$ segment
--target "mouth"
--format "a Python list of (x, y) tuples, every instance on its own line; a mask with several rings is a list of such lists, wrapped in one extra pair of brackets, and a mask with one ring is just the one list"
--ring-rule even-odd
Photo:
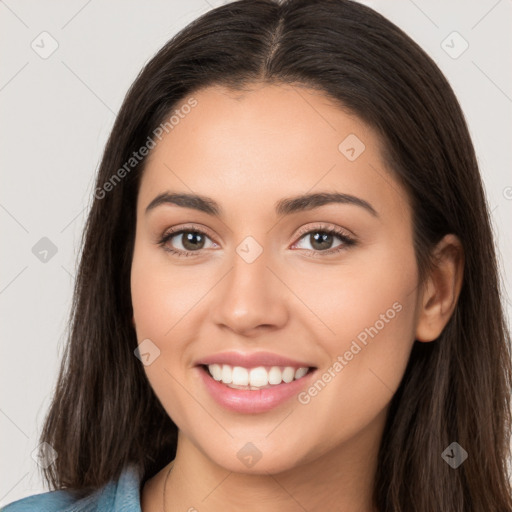
[(216, 364), (200, 364), (195, 367), (206, 391), (217, 404), (232, 412), (247, 414), (263, 413), (274, 409), (295, 397), (308, 386), (310, 386), (317, 372), (317, 367), (297, 367), (261, 366), (250, 368), (214, 363)]

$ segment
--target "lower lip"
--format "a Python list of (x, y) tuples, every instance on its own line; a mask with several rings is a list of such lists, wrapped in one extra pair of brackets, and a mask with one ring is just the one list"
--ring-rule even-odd
[(197, 368), (207, 389), (216, 402), (222, 406), (232, 411), (249, 414), (254, 413), (259, 413), (267, 411), (277, 407), (299, 393), (310, 381), (316, 370), (311, 371), (303, 377), (288, 383), (283, 383), (265, 389), (257, 390), (243, 390), (231, 388), (220, 382), (213, 379), (207, 370), (200, 366)]

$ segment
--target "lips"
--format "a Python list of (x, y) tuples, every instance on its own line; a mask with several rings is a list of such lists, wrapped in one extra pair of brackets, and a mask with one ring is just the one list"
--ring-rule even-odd
[(195, 368), (198, 373), (199, 380), (202, 384), (205, 390), (215, 401), (219, 405), (223, 408), (232, 412), (243, 414), (255, 414), (268, 412), (287, 402), (297, 395), (311, 384), (317, 373), (316, 370), (311, 371), (301, 378), (288, 383), (284, 382), (278, 385), (266, 387), (258, 390), (238, 389), (234, 389), (222, 383), (215, 380), (204, 366), (200, 365)]
[[(209, 395), (222, 407), (237, 413), (248, 414), (262, 413), (275, 408), (291, 399), (311, 383), (316, 374), (317, 367), (306, 360), (297, 360), (281, 355), (263, 351), (248, 353), (231, 351), (216, 354), (200, 359), (195, 364), (198, 375)], [(251, 382), (254, 377), (250, 370), (261, 373), (267, 370), (281, 375), (281, 369), (286, 369), (283, 373), (283, 382), (275, 385), (268, 385), (257, 388), (250, 386), (236, 386), (219, 381), (219, 367), (222, 367), (222, 380), (227, 366), (231, 366), (228, 373), (233, 372), (233, 379), (238, 380), (234, 373), (249, 372)], [(209, 368), (214, 369), (217, 379), (210, 373)], [(226, 381), (231, 382), (231, 375), (228, 375)]]

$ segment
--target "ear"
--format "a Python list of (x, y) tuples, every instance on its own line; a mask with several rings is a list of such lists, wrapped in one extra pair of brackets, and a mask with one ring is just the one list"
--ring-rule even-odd
[(418, 316), (415, 337), (417, 341), (424, 342), (433, 341), (439, 337), (450, 318), (457, 303), (462, 285), (464, 266), (464, 253), (461, 242), (455, 234), (448, 234), (439, 242), (434, 250), (433, 259), (434, 263), (433, 268), (418, 299)]

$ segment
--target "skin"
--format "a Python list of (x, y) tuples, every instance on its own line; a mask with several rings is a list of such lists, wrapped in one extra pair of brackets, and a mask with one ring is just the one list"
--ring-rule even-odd
[[(462, 283), (463, 253), (457, 237), (448, 234), (435, 249), (440, 263), (420, 288), (412, 236), (412, 214), (406, 193), (383, 164), (379, 136), (360, 120), (335, 106), (324, 94), (299, 86), (257, 84), (243, 94), (216, 85), (193, 94), (198, 103), (153, 149), (144, 172), (138, 196), (136, 234), (131, 280), (134, 324), (139, 342), (149, 337), (161, 353), (145, 370), (158, 398), (179, 429), (177, 457), (166, 485), (165, 510), (236, 511), (315, 511), (320, 510), (371, 511), (371, 496), (378, 452), (390, 400), (401, 382), (414, 340), (428, 342), (437, 339), (453, 312)], [(357, 335), (398, 302), (402, 308), (307, 405), (294, 398), (268, 412), (248, 415), (229, 411), (218, 405), (205, 389), (194, 364), (199, 358), (227, 350), (268, 351), (313, 363), (322, 375), (349, 348)], [(379, 217), (354, 204), (330, 204), (278, 218), (273, 204), (282, 198), (319, 191), (348, 193), (371, 203)], [(156, 242), (170, 228), (191, 224), (208, 232), (203, 246), (191, 258), (172, 255)], [(146, 207), (160, 193), (170, 191), (205, 195), (219, 203), (223, 210), (221, 218), (167, 203), (145, 214)], [(298, 234), (299, 228), (315, 228), (318, 222), (344, 230), (359, 242), (335, 254), (322, 255), (310, 234)], [(167, 466), (143, 486), (141, 504), (143, 512), (162, 510)], [(253, 236), (264, 252), (250, 265), (235, 250), (247, 236)], [(365, 150), (352, 162), (337, 147), (351, 133), (365, 143)], [(249, 441), (263, 454), (251, 469), (242, 464), (236, 453)], [(184, 250), (183, 236), (177, 235), (166, 244)], [(339, 247), (343, 242), (334, 236), (330, 247)]]

